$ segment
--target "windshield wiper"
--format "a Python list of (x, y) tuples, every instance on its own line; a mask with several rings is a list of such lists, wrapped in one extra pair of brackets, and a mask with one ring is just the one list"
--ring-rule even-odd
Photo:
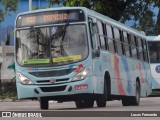
[[(62, 41), (63, 43), (65, 35), (66, 34), (66, 30), (69, 25), (69, 22), (66, 22), (65, 26), (64, 24), (62, 28), (61, 26), (61, 30), (59, 30), (53, 35), (52, 36), (51, 40), (52, 38), (52, 45), (51, 46), (53, 49), (59, 47), (61, 56), (62, 54), (62, 52), (64, 48), (63, 47)], [(63, 38), (59, 41), (60, 43), (59, 45), (55, 45), (55, 41), (60, 38), (61, 37)], [(59, 29), (60, 29), (60, 28), (59, 27)]]
[(64, 30), (63, 28), (63, 32), (62, 41), (60, 42), (63, 42), (65, 34), (66, 34), (66, 30), (69, 25), (69, 23), (68, 21), (65, 25)]
[(36, 37), (35, 33), (35, 31), (37, 35), (38, 32), (35, 27), (30, 27), (29, 32), (30, 32), (28, 36), (26, 37), (28, 38), (32, 38)]

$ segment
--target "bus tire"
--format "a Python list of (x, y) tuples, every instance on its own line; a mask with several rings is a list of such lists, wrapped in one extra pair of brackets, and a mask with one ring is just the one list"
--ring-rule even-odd
[[(93, 107), (94, 103), (94, 100), (91, 98), (86, 98), (82, 99), (75, 101), (75, 104), (77, 108), (89, 108)], [(86, 97), (87, 97), (87, 96), (86, 95)]]
[(138, 82), (136, 82), (136, 95), (134, 96), (129, 96), (122, 98), (122, 105), (125, 106), (139, 106), (140, 100), (140, 86)]
[(49, 107), (48, 99), (44, 97), (40, 97), (39, 101), (40, 103), (40, 108), (43, 109), (48, 109)]
[(130, 97), (125, 97), (123, 98), (122, 99), (122, 105), (125, 106), (130, 106), (131, 104)]
[(107, 91), (108, 93), (107, 88), (106, 81), (104, 81), (104, 89), (103, 94), (101, 94), (97, 95), (96, 102), (98, 107), (106, 107), (107, 95)]
[(136, 94), (133, 98), (132, 96), (131, 103), (131, 105), (135, 106), (139, 106), (140, 102), (140, 85), (137, 81), (136, 84)]
[(76, 107), (79, 108), (83, 108), (84, 106), (83, 101), (81, 100), (76, 100), (75, 103)]

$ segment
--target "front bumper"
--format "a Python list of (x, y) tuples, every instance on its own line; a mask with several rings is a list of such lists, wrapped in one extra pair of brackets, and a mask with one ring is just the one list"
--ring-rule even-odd
[(96, 78), (93, 76), (89, 76), (91, 77), (86, 77), (86, 79), (80, 81), (64, 83), (64, 84), (47, 85), (24, 85), (20, 83), (16, 83), (17, 87), (18, 97), (20, 99), (30, 98), (47, 97), (51, 97), (62, 96), (84, 94), (93, 94), (95, 92), (97, 84), (98, 84)]

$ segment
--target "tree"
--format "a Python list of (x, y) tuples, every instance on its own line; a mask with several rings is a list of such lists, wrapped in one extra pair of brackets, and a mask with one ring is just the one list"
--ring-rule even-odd
[[(101, 13), (102, 14), (108, 16), (113, 19), (114, 19), (123, 23), (125, 23), (126, 20), (133, 20), (135, 25), (131, 26), (142, 31), (144, 31), (148, 34), (155, 34), (155, 25), (156, 25), (159, 26), (156, 28), (160, 30), (160, 23), (159, 21), (159, 25), (156, 24), (156, 22), (153, 18), (154, 14), (155, 15), (153, 11), (152, 12), (152, 8), (159, 6), (160, 6), (160, 1), (156, 0), (48, 0), (51, 6), (57, 4), (61, 6), (83, 6), (94, 10)], [(158, 18), (160, 19), (160, 12)]]
[(57, 4), (63, 6), (82, 6), (86, 7), (90, 9), (92, 9), (104, 15), (106, 15), (112, 18), (112, 19), (119, 20), (123, 14), (125, 9), (126, 9), (127, 5), (132, 3), (136, 0), (48, 0), (50, 5), (54, 5)]
[[(0, 7), (0, 24), (3, 20), (4, 22), (4, 16), (6, 15), (10, 15), (10, 12), (13, 12), (11, 11), (16, 12), (18, 7), (17, 8), (19, 1), (20, 0), (1, 0), (2, 4), (1, 6), (0, 4), (1, 9)], [(4, 6), (4, 9), (2, 9), (2, 6)]]
[(147, 35), (154, 34), (155, 34), (155, 31), (154, 31), (156, 23), (155, 19), (153, 18), (155, 15), (153, 10), (154, 6), (154, 2), (151, 0), (143, 0), (139, 1), (137, 0), (135, 3), (129, 4), (124, 12), (124, 14), (121, 19), (121, 20), (119, 21), (124, 22), (127, 20), (132, 20), (134, 21), (134, 25), (132, 27), (137, 29), (141, 31), (144, 31)]
[(157, 17), (157, 21), (156, 22), (154, 31), (155, 35), (159, 35), (160, 33), (160, 1), (158, 0), (150, 0), (154, 3), (154, 7), (158, 7), (159, 11)]

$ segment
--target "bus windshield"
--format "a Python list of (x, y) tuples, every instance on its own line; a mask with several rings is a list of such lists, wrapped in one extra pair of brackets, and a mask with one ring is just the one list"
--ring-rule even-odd
[(160, 42), (157, 41), (151, 42), (152, 41), (148, 42), (149, 49), (150, 53), (150, 62), (153, 63), (159, 63), (160, 61), (160, 50), (159, 52), (160, 48)]
[(87, 35), (86, 30), (86, 26), (82, 24), (76, 25), (71, 25), (67, 24), (65, 25), (48, 27), (38, 28), (33, 28), (22, 30), (17, 30), (16, 33), (16, 58), (18, 63), (23, 66), (26, 65), (42, 65), (40, 66), (47, 65), (51, 65), (51, 66), (67, 64), (80, 61), (85, 59), (88, 55)]

